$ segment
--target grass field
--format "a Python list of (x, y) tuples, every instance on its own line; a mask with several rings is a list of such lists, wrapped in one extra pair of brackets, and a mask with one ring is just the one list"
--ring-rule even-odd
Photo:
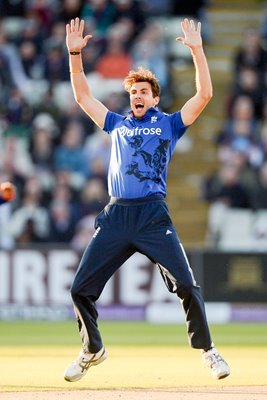
[[(187, 343), (186, 328), (182, 325), (160, 325), (141, 323), (126, 323), (102, 322), (100, 326), (104, 341), (109, 353), (109, 358), (102, 364), (90, 370), (90, 376), (77, 383), (71, 384), (63, 380), (62, 375), (65, 368), (76, 356), (80, 349), (80, 342), (74, 321), (67, 322), (0, 322), (0, 367), (1, 371), (0, 392), (15, 391), (27, 391), (89, 389), (136, 388), (167, 388), (176, 387), (218, 385), (210, 376), (210, 372), (203, 367), (199, 352), (190, 348)], [(260, 385), (267, 385), (267, 337), (265, 324), (229, 324), (227, 325), (211, 325), (211, 331), (217, 347), (229, 362), (232, 372), (230, 377), (222, 381), (224, 386)]]

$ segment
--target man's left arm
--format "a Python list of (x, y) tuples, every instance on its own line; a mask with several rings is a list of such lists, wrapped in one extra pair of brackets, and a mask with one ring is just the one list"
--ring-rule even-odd
[(196, 94), (185, 103), (181, 110), (181, 115), (184, 125), (191, 125), (204, 109), (212, 97), (212, 84), (208, 64), (203, 48), (201, 34), (201, 24), (199, 21), (196, 28), (193, 20), (184, 19), (181, 25), (184, 37), (178, 37), (175, 39), (182, 42), (182, 43), (190, 48), (195, 68)]

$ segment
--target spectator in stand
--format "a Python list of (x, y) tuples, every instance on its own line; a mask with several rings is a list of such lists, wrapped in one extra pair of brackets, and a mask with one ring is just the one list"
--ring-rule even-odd
[(71, 122), (66, 128), (63, 134), (61, 144), (55, 149), (54, 158), (54, 165), (55, 171), (61, 171), (70, 176), (70, 181), (72, 184), (76, 183), (80, 188), (83, 184), (86, 176), (86, 161), (84, 157), (83, 152), (84, 133), (82, 125), (76, 122)]
[[(42, 98), (42, 102), (35, 105), (36, 115), (33, 121), (33, 128), (35, 128), (35, 122), (38, 118), (43, 128), (46, 128), (46, 123), (50, 127), (52, 120), (52, 125), (58, 125), (58, 127), (62, 127), (60, 125), (61, 121), (66, 119), (66, 115), (61, 110), (58, 106), (55, 100), (54, 93), (54, 87), (51, 82), (48, 89)], [(53, 135), (55, 137), (58, 135), (57, 132), (54, 132)], [(66, 113), (69, 111), (66, 109)]]
[(9, 232), (13, 237), (17, 245), (31, 245), (34, 243), (44, 242), (47, 240), (49, 231), (49, 219), (47, 210), (42, 205), (42, 190), (38, 175), (33, 176), (27, 180), (23, 191), (21, 204), (20, 204), (11, 217), (9, 224)]
[(64, 22), (69, 21), (74, 18), (78, 15), (81, 15), (81, 12), (85, 1), (83, 0), (60, 0), (58, 10), (57, 19), (60, 21)]
[(133, 61), (131, 55), (126, 51), (125, 46), (125, 39), (122, 34), (121, 25), (113, 25), (109, 30), (107, 36), (107, 47), (106, 51), (98, 61), (95, 66), (95, 71), (101, 75), (105, 79), (123, 79), (126, 74), (131, 70), (133, 65)]
[(49, 233), (48, 238), (49, 236), (49, 242), (54, 243), (69, 243), (74, 235), (76, 222), (72, 211), (70, 203), (68, 201), (58, 200), (52, 200), (49, 209), (49, 216), (50, 226)]
[(5, 31), (3, 27), (0, 22), (0, 54), (4, 57), (9, 68), (10, 73), (12, 81), (16, 87), (23, 91), (25, 85), (27, 81), (27, 78), (24, 71), (22, 64), (17, 46), (9, 40)]
[(235, 166), (231, 165), (223, 165), (220, 169), (218, 173), (213, 176), (209, 177), (206, 181), (204, 187), (204, 198), (209, 201), (213, 202), (222, 203), (224, 206), (232, 208), (242, 208), (246, 209), (251, 207), (251, 200), (248, 192), (246, 188), (240, 184), (239, 179), (239, 171)]
[(94, 36), (101, 38), (106, 36), (109, 27), (114, 23), (116, 15), (116, 9), (114, 5), (111, 1), (107, 0), (85, 0), (84, 6), (82, 8), (80, 15), (85, 21), (94, 33)]
[(52, 3), (52, 1), (42, 0), (35, 0), (28, 3), (27, 18), (31, 17), (39, 21), (43, 31), (47, 34), (49, 33), (53, 22), (53, 12), (57, 7), (57, 0)]
[(41, 54), (43, 50), (43, 42), (46, 37), (46, 34), (48, 34), (45, 29), (43, 29), (41, 22), (37, 16), (33, 14), (31, 15), (32, 14), (28, 15), (26, 20), (27, 22), (23, 27), (20, 37), (16, 38), (16, 45), (18, 46), (21, 42), (28, 41), (32, 42), (35, 46), (39, 55), (41, 55)]
[(10, 93), (10, 96), (6, 105), (7, 118), (10, 125), (9, 131), (15, 132), (14, 131), (23, 132), (28, 135), (31, 125), (32, 120), (34, 116), (34, 109), (32, 105), (26, 100), (19, 88), (13, 88)]
[(7, 173), (17, 178), (11, 179), (19, 188), (21, 184), (18, 184), (17, 180), (22, 183), (30, 177), (34, 172), (34, 165), (32, 164), (26, 141), (22, 138), (13, 135), (5, 138), (3, 147), (0, 150), (0, 164), (3, 169)]
[(51, 47), (47, 49), (44, 61), (44, 77), (47, 81), (55, 83), (69, 80), (68, 79), (68, 65), (65, 53), (60, 45), (52, 45), (51, 43)]
[(37, 51), (35, 43), (31, 41), (22, 41), (19, 47), (20, 56), (25, 75), (30, 79), (42, 79), (43, 76), (42, 57), (37, 54)]
[(236, 99), (241, 96), (246, 96), (251, 98), (252, 104), (254, 109), (255, 117), (261, 119), (263, 110), (262, 111), (263, 105), (264, 92), (262, 89), (262, 76), (261, 78), (259, 72), (256, 68), (246, 67), (241, 67), (236, 77), (233, 88), (231, 92), (229, 106), (229, 111), (230, 113)]
[(84, 113), (82, 113), (80, 108), (77, 104), (76, 102), (70, 102), (70, 103), (60, 115), (58, 119), (58, 123), (61, 130), (61, 131), (65, 131), (70, 124), (75, 123), (81, 126), (84, 133), (84, 136), (88, 137), (93, 133), (94, 125), (93, 121), (89, 120), (84, 117)]
[(53, 136), (50, 129), (46, 129), (41, 127), (42, 128), (36, 128), (33, 133), (31, 142), (30, 147), (30, 152), (32, 161), (34, 165), (35, 171), (38, 175), (42, 185), (43, 190), (49, 191), (52, 187), (53, 183), (53, 171), (52, 169), (54, 154)]
[(71, 211), (72, 219), (77, 223), (81, 217), (80, 191), (80, 189), (76, 190), (72, 188), (70, 183), (62, 178), (62, 174), (57, 174), (54, 183), (52, 191), (50, 191), (50, 196), (49, 201), (47, 204), (48, 208), (50, 203), (55, 202), (63, 203), (67, 202), (70, 206)]
[(44, 50), (49, 49), (54, 46), (60, 48), (65, 51), (65, 25), (63, 21), (55, 21), (55, 22), (52, 26), (50, 35), (47, 38), (44, 42), (43, 46)]
[(131, 21), (131, 25), (134, 29), (132, 30), (128, 40), (129, 45), (135, 37), (136, 37), (137, 33), (143, 30), (145, 26), (145, 11), (144, 13), (142, 2), (135, 0), (112, 0), (116, 8), (115, 22), (127, 21)]
[[(226, 122), (224, 127), (222, 131), (218, 136), (219, 152), (223, 152), (228, 147), (243, 145), (248, 149), (252, 151), (252, 149), (254, 150), (253, 154), (255, 155), (255, 152), (259, 142), (258, 133), (258, 128), (259, 128), (257, 119), (255, 117), (254, 109), (252, 101), (250, 97), (241, 95), (236, 98), (233, 106), (230, 118)], [(251, 162), (257, 163), (261, 162), (260, 150), (259, 153), (259, 159), (252, 158)]]
[(257, 182), (258, 168), (252, 168), (249, 158), (250, 154), (247, 153), (247, 152), (235, 149), (232, 149), (231, 159), (229, 160), (229, 164), (233, 165), (237, 169), (239, 177), (239, 183), (245, 188), (249, 195), (250, 199), (252, 199), (253, 194), (257, 187)]
[(267, 54), (266, 50), (262, 47), (262, 38), (259, 31), (255, 29), (249, 29), (244, 32), (243, 42), (239, 48), (236, 52), (233, 62), (234, 64), (234, 69), (237, 74), (242, 67), (250, 67), (256, 69), (260, 73), (264, 71), (266, 65), (267, 59)]
[(101, 210), (103, 210), (109, 199), (106, 187), (102, 179), (97, 178), (93, 178), (88, 180), (84, 186), (81, 192), (80, 198), (81, 202), (81, 216), (83, 217), (87, 215), (95, 214), (99, 214)]

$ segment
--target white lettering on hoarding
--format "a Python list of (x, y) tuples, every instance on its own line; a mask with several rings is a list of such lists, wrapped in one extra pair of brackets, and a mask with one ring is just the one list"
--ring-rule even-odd
[[(4, 251), (0, 252), (0, 304), (4, 305), (9, 304), (45, 306), (49, 305), (62, 306), (71, 306), (72, 302), (70, 294), (70, 288), (81, 256), (73, 250), (69, 249), (51, 249), (46, 251), (36, 250), (24, 250)], [(177, 301), (176, 296), (169, 293), (163, 281), (159, 272), (149, 259), (140, 253), (136, 253), (131, 257), (107, 283), (97, 303), (98, 305), (105, 306), (116, 304), (135, 306), (144, 306), (149, 303), (156, 301), (156, 302)]]
[(52, 303), (59, 304), (69, 304), (71, 301), (70, 296), (69, 289), (73, 280), (74, 271), (69, 268), (79, 264), (77, 263), (79, 262), (78, 255), (74, 251), (65, 249), (63, 253), (62, 250), (51, 250), (48, 256), (48, 264), (49, 268), (48, 279), (49, 298)]
[(98, 304), (103, 306), (108, 305), (113, 303), (114, 295), (114, 275), (107, 283), (98, 301)]
[(44, 280), (46, 273), (46, 261), (44, 255), (40, 251), (26, 250), (18, 250), (14, 253), (13, 262), (14, 273), (13, 280), (13, 298), (16, 303), (24, 303), (31, 302), (37, 304), (44, 304), (47, 300), (47, 294), (45, 280)]
[(148, 291), (144, 287), (149, 281), (149, 275), (148, 270), (143, 267), (148, 263), (148, 259), (144, 256), (142, 254), (136, 253), (126, 262), (121, 270), (120, 287), (120, 294), (121, 300), (123, 304), (132, 305), (142, 305), (146, 303), (148, 299)]

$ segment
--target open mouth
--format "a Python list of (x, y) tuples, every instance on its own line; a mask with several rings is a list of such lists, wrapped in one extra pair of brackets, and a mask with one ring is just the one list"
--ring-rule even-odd
[(135, 107), (138, 111), (139, 110), (144, 108), (144, 105), (141, 103), (137, 103), (136, 105), (135, 103)]

